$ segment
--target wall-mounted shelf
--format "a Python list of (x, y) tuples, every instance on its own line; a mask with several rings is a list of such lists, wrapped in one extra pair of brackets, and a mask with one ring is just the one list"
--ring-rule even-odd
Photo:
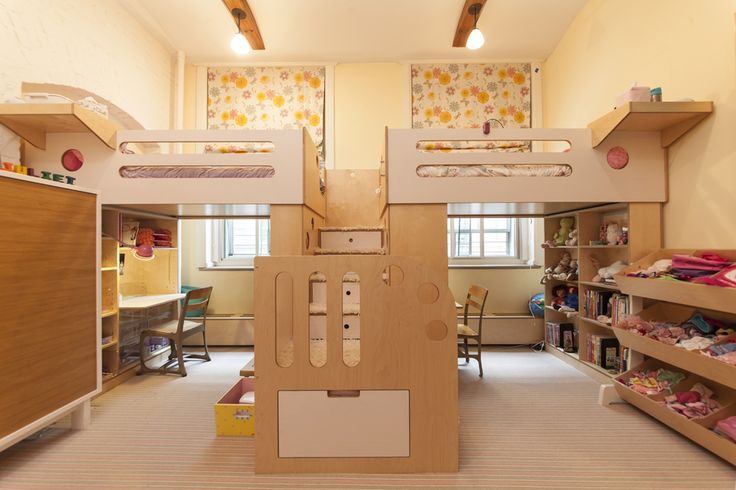
[(111, 149), (115, 149), (117, 125), (93, 112), (73, 103), (21, 103), (17, 104), (0, 104), (0, 123), (34, 146), (40, 149), (46, 149), (46, 133), (71, 133), (90, 132), (96, 136)]
[(598, 147), (613, 131), (659, 131), (661, 135), (661, 147), (666, 148), (706, 117), (713, 111), (713, 104), (710, 100), (703, 102), (629, 102), (587, 125), (592, 131), (592, 147)]

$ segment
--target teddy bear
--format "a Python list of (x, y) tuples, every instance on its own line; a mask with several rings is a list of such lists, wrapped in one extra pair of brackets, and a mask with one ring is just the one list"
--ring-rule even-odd
[(574, 218), (570, 217), (560, 218), (560, 227), (558, 231), (553, 235), (553, 240), (556, 246), (565, 246), (565, 241), (568, 237), (574, 225)]
[(551, 266), (545, 269), (544, 275), (539, 283), (544, 284), (549, 280), (556, 279), (566, 280), (568, 275), (572, 271), (571, 264), (573, 260), (571, 256), (567, 251), (562, 256), (560, 260), (555, 266)]
[(619, 224), (614, 222), (607, 224), (606, 231), (606, 241), (608, 245), (616, 245), (623, 244), (623, 233)]
[(574, 229), (569, 233), (568, 238), (565, 242), (566, 247), (567, 246), (576, 246), (578, 241), (578, 229)]

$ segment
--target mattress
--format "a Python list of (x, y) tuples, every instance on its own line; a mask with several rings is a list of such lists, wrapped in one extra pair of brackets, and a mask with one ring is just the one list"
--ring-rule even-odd
[(244, 142), (240, 143), (220, 144), (206, 144), (204, 148), (205, 153), (270, 153), (273, 151), (274, 147), (273, 143), (267, 142)]
[(455, 153), (496, 151), (510, 153), (530, 151), (530, 141), (499, 141), (477, 140), (453, 140), (449, 141), (418, 141), (416, 147), (421, 152), (434, 152)]
[[(360, 339), (343, 339), (343, 361), (347, 366), (352, 367), (357, 366), (360, 361)], [(327, 358), (327, 344), (325, 339), (310, 339), (310, 363), (314, 366), (321, 366), (325, 365)], [(279, 351), (277, 359), (278, 365), (283, 366), (290, 366), (293, 361), (293, 341), (290, 341)]]
[(240, 179), (251, 178), (270, 178), (274, 176), (275, 172), (273, 167), (269, 166), (244, 165), (222, 166), (167, 165), (140, 165), (138, 166), (122, 166), (119, 170), (120, 176), (124, 178), (195, 178), (199, 179), (206, 178), (236, 178)]
[(564, 177), (572, 175), (572, 166), (564, 164), (488, 164), (484, 165), (419, 165), (416, 172), (419, 177)]

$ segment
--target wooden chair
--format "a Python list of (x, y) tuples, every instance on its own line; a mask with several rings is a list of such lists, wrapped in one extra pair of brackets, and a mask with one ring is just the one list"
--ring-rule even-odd
[[(464, 305), (463, 323), (457, 325), (458, 341), (462, 340), (462, 342), (458, 342), (458, 358), (464, 357), (467, 364), (471, 358), (477, 359), (479, 366), (479, 376), (483, 377), (483, 372), (481, 356), (482, 343), (481, 340), (483, 316), (484, 309), (488, 293), (488, 289), (475, 285), (470, 285)], [(468, 320), (469, 310), (472, 306), (479, 315), (477, 332), (469, 327)], [(477, 354), (469, 354), (469, 340), (475, 341), (477, 348)]]
[[(182, 305), (178, 320), (174, 320), (142, 331), (140, 335), (140, 367), (138, 374), (157, 372), (161, 374), (174, 373), (186, 377), (185, 359), (201, 359), (207, 361), (211, 360), (208, 351), (205, 326), (208, 303), (213, 287), (205, 287), (187, 292)], [(168, 361), (158, 368), (154, 369), (147, 367), (145, 363), (146, 348), (145, 341), (146, 337), (164, 337), (170, 340), (171, 350)], [(204, 354), (183, 353), (183, 340), (188, 337), (201, 331), (203, 338)], [(187, 319), (186, 312), (199, 310), (203, 312), (201, 321), (192, 321)], [(170, 369), (173, 364), (177, 364), (177, 369)]]

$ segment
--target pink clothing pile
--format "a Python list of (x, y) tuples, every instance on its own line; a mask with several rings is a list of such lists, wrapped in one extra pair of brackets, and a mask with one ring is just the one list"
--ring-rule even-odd
[(677, 254), (672, 256), (671, 268), (663, 268), (656, 270), (646, 269), (626, 274), (633, 277), (661, 278), (691, 282), (701, 284), (723, 287), (736, 287), (736, 263), (717, 254), (707, 252), (697, 256)]
[(671, 392), (672, 387), (685, 379), (685, 375), (679, 372), (671, 371), (664, 369), (644, 371), (632, 371), (630, 379), (619, 379), (620, 382), (626, 385), (634, 391), (644, 395), (654, 395), (666, 391)]
[(714, 431), (720, 435), (731, 439), (731, 441), (736, 442), (736, 416), (732, 416), (725, 419), (718, 421), (714, 429)]
[(714, 399), (714, 393), (708, 388), (700, 383), (696, 383), (689, 391), (677, 392), (672, 395), (666, 396), (662, 403), (668, 408), (690, 419), (706, 416), (721, 408), (720, 404)]

